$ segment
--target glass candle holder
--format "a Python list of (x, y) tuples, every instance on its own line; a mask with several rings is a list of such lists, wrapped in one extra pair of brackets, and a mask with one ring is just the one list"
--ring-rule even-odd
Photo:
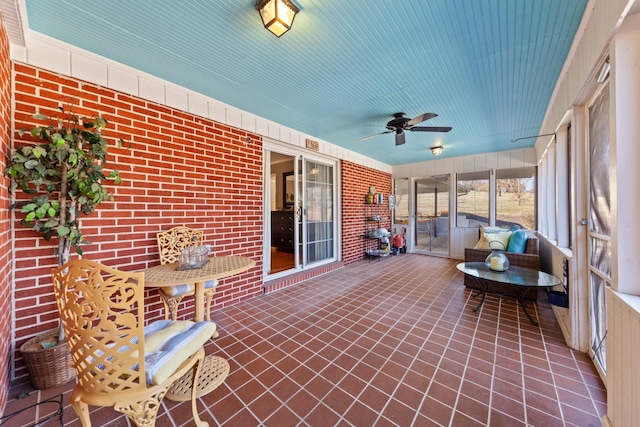
[[(504, 252), (504, 245), (500, 242), (494, 241), (490, 243), (491, 253), (486, 257), (485, 262), (486, 266), (491, 270), (500, 272), (505, 271), (510, 267), (509, 261)], [(494, 248), (495, 244), (499, 244), (502, 245), (502, 249), (498, 248)]]

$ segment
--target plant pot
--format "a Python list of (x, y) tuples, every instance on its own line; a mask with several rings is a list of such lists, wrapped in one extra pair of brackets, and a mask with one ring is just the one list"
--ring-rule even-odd
[(43, 348), (42, 343), (46, 341), (57, 343), (58, 330), (54, 329), (43, 333), (32, 338), (27, 341), (20, 347), (20, 351), (23, 357), (30, 376), (30, 380), (33, 386), (37, 389), (45, 389), (64, 384), (75, 378), (75, 371), (72, 367), (72, 359), (66, 340), (48, 348)]

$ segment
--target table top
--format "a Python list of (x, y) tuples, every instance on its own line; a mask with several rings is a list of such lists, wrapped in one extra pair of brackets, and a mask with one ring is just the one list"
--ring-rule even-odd
[(152, 267), (142, 270), (145, 275), (145, 287), (162, 287), (178, 285), (186, 283), (201, 282), (215, 279), (219, 279), (244, 272), (255, 266), (255, 261), (251, 258), (240, 256), (225, 256), (217, 257), (209, 257), (209, 261), (202, 267), (198, 269), (184, 270), (177, 270), (178, 263), (165, 264)]
[(457, 264), (457, 269), (462, 272), (478, 278), (497, 282), (519, 286), (534, 287), (551, 287), (561, 284), (561, 280), (554, 276), (544, 272), (522, 267), (515, 266), (511, 266), (504, 272), (493, 271), (483, 262), (469, 262)]

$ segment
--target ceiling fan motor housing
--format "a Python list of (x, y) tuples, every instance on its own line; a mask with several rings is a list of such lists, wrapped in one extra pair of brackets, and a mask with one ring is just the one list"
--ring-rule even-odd
[(445, 127), (441, 126), (437, 127), (419, 126), (415, 125), (438, 116), (434, 113), (424, 113), (412, 119), (406, 117), (406, 113), (402, 112), (392, 114), (394, 118), (386, 124), (387, 131), (382, 132), (359, 139), (358, 142), (364, 141), (375, 137), (381, 135), (395, 132), (396, 136), (395, 139), (396, 145), (401, 145), (405, 143), (405, 130), (411, 131), (430, 132), (447, 132), (451, 130), (451, 127)]
[(400, 112), (393, 115), (395, 118), (387, 123), (386, 128), (390, 130), (395, 130), (399, 134), (398, 130), (406, 129), (406, 125), (411, 119), (407, 118), (406, 113)]

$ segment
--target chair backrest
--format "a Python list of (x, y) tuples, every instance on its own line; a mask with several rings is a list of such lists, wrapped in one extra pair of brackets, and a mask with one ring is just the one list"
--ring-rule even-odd
[(89, 393), (112, 393), (126, 390), (146, 388), (147, 384), (145, 371), (144, 348), (144, 273), (123, 272), (89, 260), (72, 260), (61, 267), (52, 269), (52, 275), (55, 295), (62, 325), (70, 346), (72, 362), (76, 372), (79, 385)]
[(183, 249), (190, 246), (197, 246), (203, 244), (203, 230), (194, 230), (184, 226), (176, 226), (167, 231), (158, 233), (157, 236), (157, 242), (161, 264), (167, 264), (177, 262)]

